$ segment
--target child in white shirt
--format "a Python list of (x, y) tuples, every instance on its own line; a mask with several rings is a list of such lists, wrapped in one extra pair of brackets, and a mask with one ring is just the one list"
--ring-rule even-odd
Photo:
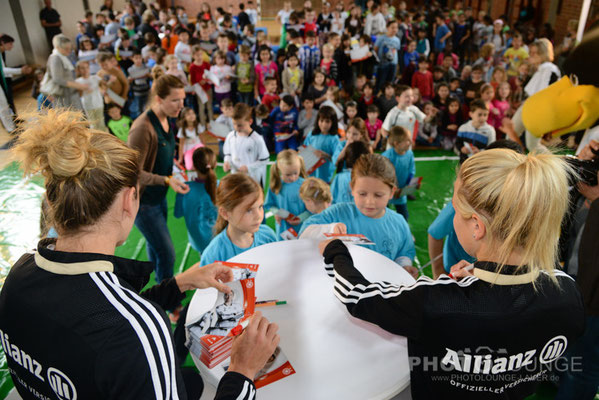
[(90, 88), (85, 92), (80, 93), (82, 105), (86, 115), (90, 123), (91, 128), (108, 132), (104, 119), (104, 104), (102, 91), (100, 87), (101, 84), (105, 90), (105, 83), (98, 75), (90, 75), (90, 66), (88, 61), (79, 61), (76, 66), (76, 71), (77, 77), (76, 82), (87, 85)]
[(382, 135), (386, 138), (392, 127), (397, 126), (401, 126), (409, 132), (412, 138), (415, 137), (414, 133), (415, 121), (422, 123), (426, 116), (420, 109), (412, 104), (413, 98), (413, 91), (409, 86), (403, 85), (398, 85), (395, 92), (397, 103), (397, 105), (389, 111), (382, 125)]
[(223, 168), (225, 172), (244, 172), (251, 176), (253, 179), (264, 187), (266, 174), (266, 166), (269, 159), (269, 153), (265, 143), (263, 137), (256, 132), (251, 128), (252, 120), (252, 109), (247, 105), (243, 103), (239, 103), (234, 107), (233, 118), (235, 129), (227, 137), (224, 144), (224, 164)]

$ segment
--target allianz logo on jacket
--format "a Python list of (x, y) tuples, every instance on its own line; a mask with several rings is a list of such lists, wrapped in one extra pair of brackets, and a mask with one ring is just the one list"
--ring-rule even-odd
[[(13, 343), (10, 343), (9, 335), (0, 330), (0, 341), (4, 350), (5, 354), (14, 360), (18, 364), (37, 378), (43, 382), (46, 382), (43, 372), (43, 367), (36, 359)], [(53, 367), (49, 367), (46, 372), (46, 376), (48, 384), (60, 400), (77, 400), (77, 391), (72, 381), (61, 371)], [(34, 390), (26, 385), (26, 381), (19, 379), (20, 382), (30, 390)]]
[[(507, 356), (495, 357), (491, 354), (484, 355), (461, 352), (446, 348), (446, 353), (441, 362), (447, 366), (452, 366), (457, 371), (466, 373), (483, 374), (498, 374), (507, 372), (516, 371), (526, 366), (533, 365), (537, 360), (537, 349), (534, 349), (519, 353)], [(567, 340), (565, 336), (560, 335), (553, 338), (548, 341), (538, 355), (538, 361), (542, 364), (546, 364), (557, 360), (565, 351), (567, 347)]]

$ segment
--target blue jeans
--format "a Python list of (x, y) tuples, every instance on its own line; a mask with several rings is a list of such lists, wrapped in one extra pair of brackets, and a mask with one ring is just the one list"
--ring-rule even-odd
[(378, 66), (376, 81), (375, 94), (378, 93), (386, 82), (390, 82), (393, 83), (395, 76), (397, 68), (397, 64), (391, 63), (385, 63)]
[(294, 135), (283, 141), (275, 141), (275, 153), (277, 154), (285, 149), (288, 149), (297, 150), (298, 146), (297, 137), (297, 135)]
[(173, 270), (175, 259), (175, 250), (167, 225), (167, 202), (165, 197), (162, 202), (156, 205), (141, 204), (135, 220), (135, 225), (139, 229), (146, 240), (146, 248), (149, 260), (155, 265), (155, 278), (157, 283), (173, 276)]
[(251, 107), (253, 107), (254, 103), (254, 93), (252, 92), (248, 92), (246, 93), (242, 92), (238, 92), (237, 94), (237, 98), (238, 102), (246, 104), (250, 106)]
[(407, 204), (395, 204), (395, 206), (396, 212), (400, 214), (405, 218), (406, 222), (408, 221), (409, 215)]
[(148, 96), (139, 96), (133, 95), (129, 107), (130, 116), (133, 120), (137, 118), (141, 113), (143, 113), (147, 100)]
[(555, 400), (575, 399), (578, 400), (593, 399), (597, 393), (599, 384), (599, 316), (587, 316), (584, 333), (581, 337), (570, 346), (565, 356), (568, 360), (568, 370), (563, 373), (560, 379), (560, 385)]

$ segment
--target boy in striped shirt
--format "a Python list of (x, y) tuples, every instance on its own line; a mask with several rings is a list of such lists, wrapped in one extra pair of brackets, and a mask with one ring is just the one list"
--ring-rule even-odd
[(496, 140), (496, 134), (495, 129), (486, 122), (488, 117), (489, 111), (484, 101), (480, 99), (471, 101), (469, 114), (471, 119), (467, 122), (459, 127), (455, 147), (456, 152), (460, 155), (460, 163), (464, 162), (468, 157), (484, 149)]

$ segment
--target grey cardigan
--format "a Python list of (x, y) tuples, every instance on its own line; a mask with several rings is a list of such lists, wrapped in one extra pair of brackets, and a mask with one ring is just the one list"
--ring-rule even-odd
[(75, 74), (74, 70), (70, 70), (65, 68), (60, 57), (52, 53), (48, 59), (47, 66), (50, 76), (53, 82), (62, 88), (62, 94), (54, 96), (54, 100), (53, 102), (55, 106), (66, 107), (70, 107), (81, 110), (82, 106), (79, 94), (77, 90), (72, 88), (67, 87), (67, 82), (75, 80)]

